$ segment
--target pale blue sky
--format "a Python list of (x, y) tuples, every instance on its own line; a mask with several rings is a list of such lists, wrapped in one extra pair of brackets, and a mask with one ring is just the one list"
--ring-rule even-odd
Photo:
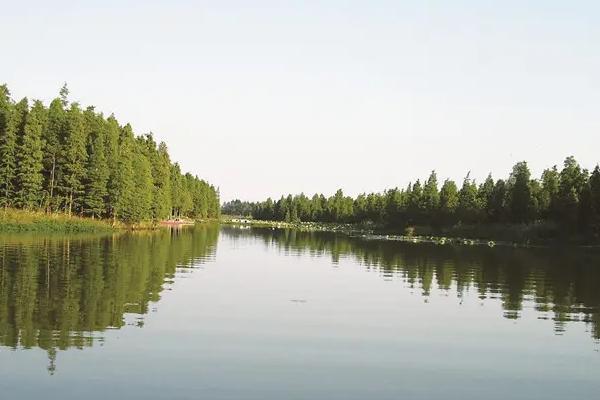
[(535, 174), (572, 154), (589, 169), (600, 161), (600, 1), (105, 1), (35, 1), (21, 2), (0, 0), (2, 34), (0, 80), (8, 84), (15, 98), (26, 96), (49, 101), (67, 80), (74, 99), (132, 124), (137, 133), (154, 132), (156, 137), (168, 143), (172, 157), (186, 169), (219, 186), (224, 200), (236, 197), (253, 200), (290, 192), (331, 193), (340, 187), (351, 194), (405, 185), (416, 178), (426, 178), (432, 168), (438, 171), (439, 178), (450, 177), (459, 181), (470, 170), (479, 181), (491, 171), (495, 177), (505, 177), (515, 161), (527, 160)]

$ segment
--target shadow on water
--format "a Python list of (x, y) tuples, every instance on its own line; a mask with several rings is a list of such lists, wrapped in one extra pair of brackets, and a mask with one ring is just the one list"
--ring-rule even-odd
[(345, 258), (350, 258), (368, 270), (374, 270), (380, 273), (384, 279), (403, 279), (408, 287), (417, 290), (427, 299), (433, 288), (448, 292), (456, 292), (460, 298), (475, 291), (480, 299), (500, 299), (504, 318), (520, 319), (524, 306), (536, 309), (537, 319), (553, 319), (555, 334), (564, 333), (568, 322), (578, 322), (587, 324), (593, 338), (600, 341), (600, 251), (596, 249), (573, 248), (569, 249), (536, 249), (477, 246), (461, 246), (405, 243), (396, 241), (366, 240), (341, 234), (264, 228), (241, 229), (222, 227), (221, 234), (233, 240), (252, 237), (257, 238), (269, 247), (275, 248), (288, 254), (307, 254), (320, 257), (329, 256), (335, 265)]
[(47, 351), (49, 359), (49, 372), (54, 373), (57, 350), (89, 347), (96, 341), (102, 342), (100, 333), (108, 329), (118, 329), (126, 324), (126, 314), (139, 315), (133, 324), (143, 326), (143, 315), (148, 313), (150, 304), (159, 300), (161, 293), (180, 268), (191, 268), (214, 257), (219, 232), (217, 226), (205, 225), (181, 230), (165, 229), (153, 232), (128, 233), (111, 236), (76, 235), (65, 236), (57, 235), (46, 236), (21, 234), (0, 235), (0, 344), (14, 349), (38, 347)]

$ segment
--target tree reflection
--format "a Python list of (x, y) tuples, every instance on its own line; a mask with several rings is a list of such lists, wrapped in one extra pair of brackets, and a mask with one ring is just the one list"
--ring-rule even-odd
[[(105, 329), (117, 329), (125, 325), (125, 314), (147, 314), (150, 303), (158, 301), (166, 281), (173, 278), (177, 268), (191, 267), (214, 255), (218, 236), (218, 226), (202, 226), (182, 231), (162, 230), (158, 232), (129, 233), (113, 236), (59, 236), (47, 237), (16, 235), (0, 235), (0, 344), (14, 349), (39, 347), (47, 351), (49, 359), (48, 372), (53, 373), (56, 367), (57, 350), (90, 347)], [(143, 326), (143, 317), (136, 324)]]
[(555, 333), (560, 334), (565, 330), (568, 322), (582, 321), (588, 324), (594, 339), (600, 339), (600, 251), (596, 249), (570, 248), (560, 249), (537, 249), (421, 244), (412, 244), (394, 241), (369, 240), (330, 233), (264, 229), (243, 230), (223, 226), (222, 233), (233, 238), (244, 236), (259, 236), (265, 245), (274, 247), (291, 254), (304, 253), (315, 255), (329, 255), (335, 264), (345, 257), (351, 257), (368, 269), (378, 270), (385, 276), (401, 277), (411, 288), (418, 288), (423, 296), (429, 296), (433, 287), (449, 292), (455, 290), (460, 298), (469, 290), (474, 290), (481, 300), (496, 298), (501, 301), (505, 318), (520, 319), (524, 305), (536, 309), (539, 318), (555, 320)]

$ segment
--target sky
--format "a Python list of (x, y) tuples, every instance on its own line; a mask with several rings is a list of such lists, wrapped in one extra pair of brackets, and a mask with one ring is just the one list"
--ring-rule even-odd
[(534, 175), (572, 155), (590, 170), (600, 161), (600, 1), (379, 1), (149, 1), (0, 1), (0, 23), (3, 32), (0, 47), (0, 83), (7, 83), (15, 100), (24, 96), (49, 102), (67, 81), (71, 100), (115, 116), (123, 124), (130, 122), (138, 135), (149, 132), (167, 143), (172, 157), (186, 170), (219, 187), (222, 199), (260, 200), (289, 193), (333, 193), (340, 187), (349, 195), (403, 186), (436, 170), (440, 181), (448, 177), (460, 183), (467, 173), (480, 182), (489, 174), (504, 179), (517, 161), (527, 160)]

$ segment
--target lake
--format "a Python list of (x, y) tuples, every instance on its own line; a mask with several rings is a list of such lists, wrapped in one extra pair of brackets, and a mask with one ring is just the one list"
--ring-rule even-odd
[(506, 247), (431, 245), (369, 240), (331, 233), (202, 225), (186, 229), (99, 236), (0, 235), (0, 398), (5, 399), (396, 399), (593, 399), (600, 393), (600, 252), (596, 249), (529, 249)]

